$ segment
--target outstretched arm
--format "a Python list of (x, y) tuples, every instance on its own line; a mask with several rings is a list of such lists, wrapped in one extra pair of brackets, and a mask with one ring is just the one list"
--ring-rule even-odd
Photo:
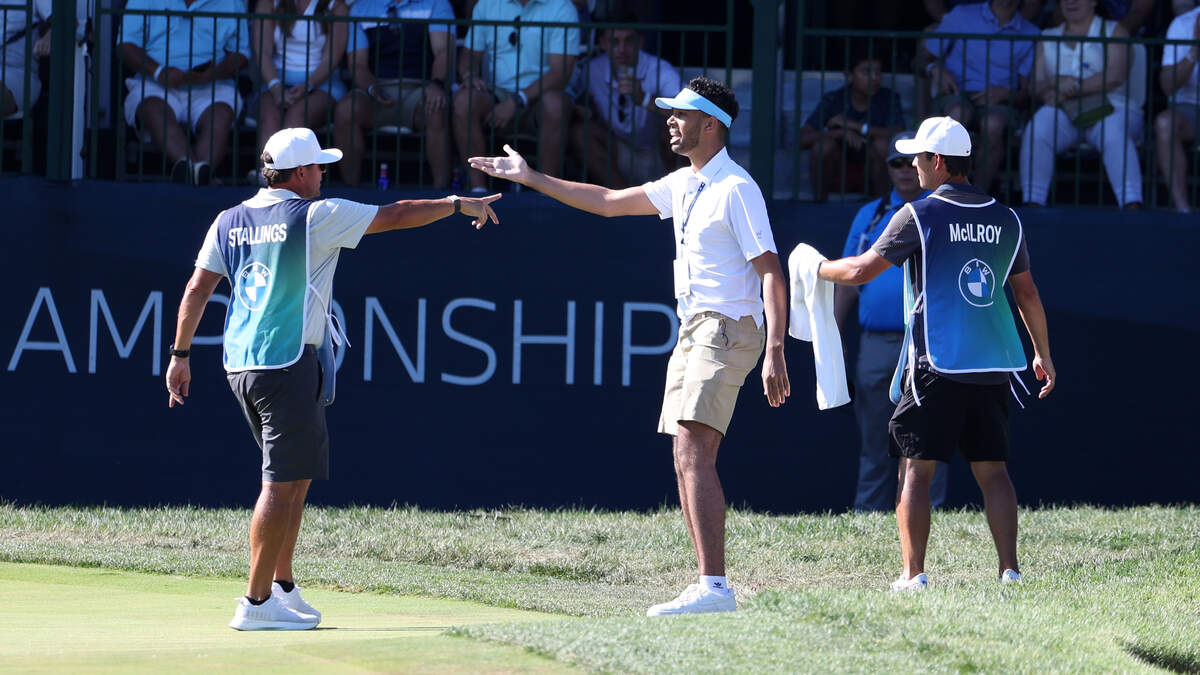
[(530, 168), (522, 156), (506, 144), (504, 148), (507, 157), (473, 157), (469, 159), (470, 166), (494, 177), (520, 183), (575, 208), (606, 217), (629, 215), (655, 215), (659, 213), (640, 185), (620, 190), (614, 190), (597, 185), (568, 181), (548, 176)]
[[(176, 349), (189, 350), (205, 307), (217, 285), (223, 277), (219, 274), (197, 267), (189, 281), (185, 289), (178, 313), (176, 334), (173, 344)], [(166, 383), (169, 394), (169, 407), (184, 404), (184, 398), (189, 395), (190, 381), (190, 366), (188, 357), (183, 358), (172, 356), (166, 375)]]
[(873, 250), (869, 250), (860, 255), (821, 263), (818, 270), (818, 278), (838, 284), (854, 286), (865, 284), (873, 280), (889, 268), (892, 264)]
[(1056, 372), (1050, 354), (1047, 322), (1043, 305), (1037, 288), (1029, 270), (1009, 277), (1008, 282), (1011, 288), (1021, 316), (1032, 341), (1034, 349), (1033, 369), (1036, 379), (1045, 383), (1038, 394), (1038, 398), (1046, 398), (1056, 385)]
[(476, 218), (472, 223), (477, 229), (481, 229), (489, 220), (498, 224), (498, 217), (489, 204), (499, 199), (502, 195), (498, 193), (479, 198), (451, 197), (436, 199), (399, 201), (379, 208), (378, 212), (364, 233), (371, 234), (400, 229), (410, 229), (424, 226), (454, 214), (456, 200), (461, 203), (461, 213)]

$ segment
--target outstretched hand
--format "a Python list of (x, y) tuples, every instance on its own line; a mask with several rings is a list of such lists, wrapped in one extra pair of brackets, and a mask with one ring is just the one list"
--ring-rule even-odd
[(524, 184), (530, 177), (532, 172), (524, 158), (507, 144), (502, 147), (507, 154), (507, 157), (472, 157), (468, 160), (470, 167), (494, 177)]
[(498, 217), (489, 204), (501, 198), (500, 192), (487, 196), (476, 198), (460, 197), (461, 209), (462, 213), (476, 218), (472, 223), (477, 230), (482, 228), (489, 220), (497, 224), (499, 223)]

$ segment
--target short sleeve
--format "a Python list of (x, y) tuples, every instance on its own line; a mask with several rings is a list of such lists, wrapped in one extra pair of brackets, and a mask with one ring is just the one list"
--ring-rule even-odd
[(673, 217), (673, 194), (670, 186), (671, 174), (657, 180), (645, 183), (642, 187), (647, 197), (658, 211), (660, 215), (660, 219), (667, 219)]
[(666, 61), (661, 59), (658, 61), (660, 70), (657, 74), (659, 81), (659, 90), (663, 96), (674, 96), (683, 89), (680, 73), (675, 67)]
[(751, 260), (767, 252), (777, 252), (764, 200), (759, 189), (753, 183), (739, 183), (730, 190), (728, 201), (728, 213), (731, 230), (741, 249), (743, 255), (746, 260)]
[(806, 121), (805, 125), (809, 126), (819, 131), (824, 129), (827, 120), (833, 116), (832, 110), (834, 106), (834, 98), (840, 90), (835, 90), (824, 95)]
[[(543, 28), (544, 32), (542, 44), (546, 53), (560, 55), (573, 55), (578, 54), (581, 41), (580, 32), (577, 25), (566, 28), (559, 27)], [(578, 24), (579, 18), (576, 8), (570, 2), (563, 0), (561, 8), (556, 12), (551, 21), (561, 23), (567, 23)]]
[[(363, 22), (353, 22), (348, 34), (346, 49), (346, 54), (349, 55), (357, 51), (369, 48), (370, 44), (366, 31), (363, 27)], [(353, 63), (346, 64), (351, 69), (355, 68)]]
[[(494, 26), (481, 26), (471, 25), (465, 38), (465, 44), (468, 49), (475, 52), (490, 52), (491, 38), (494, 31)], [(487, 12), (487, 0), (482, 0), (476, 4), (472, 13), (472, 19), (479, 21), (488, 19)]]
[[(119, 44), (126, 43), (133, 44), (145, 49), (146, 43), (144, 30), (151, 17), (137, 14), (125, 14), (122, 20), (120, 35), (118, 39)], [(147, 9), (140, 0), (130, 0), (124, 8), (128, 10)]]
[[(221, 19), (225, 39), (223, 46), (224, 51), (228, 53), (239, 53), (251, 59), (249, 34), (247, 22), (243, 19)], [(213, 55), (219, 60), (221, 55)]]
[[(1175, 18), (1170, 24), (1166, 33), (1166, 40), (1189, 40), (1193, 37), (1188, 29), (1189, 24), (1194, 25), (1196, 18), (1195, 13), (1189, 12)], [(1190, 45), (1164, 45), (1162, 60), (1162, 66), (1172, 66), (1185, 58), (1190, 48)]]
[(920, 248), (921, 242), (920, 233), (911, 207), (903, 207), (896, 212), (879, 238), (872, 247), (872, 250), (896, 266), (900, 266)]
[(379, 207), (341, 199), (325, 199), (313, 204), (308, 214), (309, 232), (315, 247), (326, 248), (355, 248), (378, 212)]
[(1030, 42), (1017, 42), (1018, 46), (1021, 50), (1015, 68), (1018, 76), (1023, 77), (1028, 77), (1032, 70), (1034, 63), (1034, 43)]
[[(431, 19), (456, 19), (455, 14), (448, 0), (435, 0), (430, 16)], [(453, 24), (430, 24), (428, 30), (429, 33), (440, 32), (453, 32)]]
[(228, 277), (229, 273), (217, 239), (220, 216), (219, 214), (209, 228), (194, 265), (204, 270)]
[(935, 36), (927, 38), (924, 43), (925, 48), (936, 58), (944, 58), (953, 48), (956, 41), (955, 39), (938, 36), (938, 33), (945, 34), (974, 32), (963, 30), (956, 7), (945, 14), (942, 21), (934, 30)]

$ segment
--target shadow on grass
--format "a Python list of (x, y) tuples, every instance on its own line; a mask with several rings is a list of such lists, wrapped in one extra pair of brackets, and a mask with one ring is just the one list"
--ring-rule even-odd
[(441, 632), (447, 630), (449, 626), (386, 627), (376, 627), (362, 628), (346, 626), (321, 626), (312, 630), (321, 631), (342, 631), (365, 632)]
[(1125, 642), (1121, 645), (1127, 653), (1150, 665), (1176, 673), (1182, 673), (1200, 675), (1200, 654), (1181, 651), (1167, 646), (1130, 642)]

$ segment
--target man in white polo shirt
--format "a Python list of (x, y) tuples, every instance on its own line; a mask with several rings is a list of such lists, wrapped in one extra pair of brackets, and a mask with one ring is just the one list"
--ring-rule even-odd
[(508, 157), (472, 157), (471, 166), (492, 176), (521, 183), (576, 208), (607, 217), (623, 215), (659, 215), (662, 219), (673, 218), (675, 294), (681, 321), (678, 342), (669, 361), (663, 406), (657, 430), (674, 437), (674, 461), (684, 520), (698, 560), (701, 578), (673, 601), (650, 607), (648, 616), (736, 610), (735, 598), (725, 576), (724, 543), (725, 500), (715, 466), (719, 445), (727, 430), (740, 387), (767, 345), (762, 372), (764, 392), (771, 406), (779, 407), (790, 393), (783, 350), (787, 301), (786, 290), (762, 194), (750, 175), (730, 158), (725, 148), (738, 105), (729, 87), (700, 76), (690, 81), (676, 98), (656, 98), (657, 106), (673, 111), (667, 121), (672, 152), (688, 157), (692, 164), (651, 183), (619, 190), (558, 179), (532, 170), (511, 147), (505, 146)]
[(220, 280), (230, 278), (231, 289), (224, 328), (223, 361), (229, 383), (262, 452), (261, 489), (250, 528), (250, 572), (246, 595), (238, 603), (230, 627), (240, 630), (301, 630), (315, 628), (322, 615), (303, 600), (293, 578), (292, 561), (310, 481), (329, 478), (329, 441), (324, 408), (333, 401), (333, 341), (341, 342), (341, 331), (335, 329), (330, 308), (333, 278), (341, 249), (356, 247), (365, 234), (420, 227), (459, 212), (474, 217), (477, 228), (497, 219), (489, 204), (501, 196), (415, 200), (377, 206), (336, 199), (318, 199), (326, 166), (343, 158), (340, 149), (322, 150), (313, 131), (303, 127), (277, 131), (265, 144), (263, 176), (268, 186), (249, 199), (220, 213), (210, 227), (180, 305), (175, 339), (169, 350), (171, 360), (166, 376), (170, 407), (183, 404), (190, 390), (190, 346), (205, 307)]

